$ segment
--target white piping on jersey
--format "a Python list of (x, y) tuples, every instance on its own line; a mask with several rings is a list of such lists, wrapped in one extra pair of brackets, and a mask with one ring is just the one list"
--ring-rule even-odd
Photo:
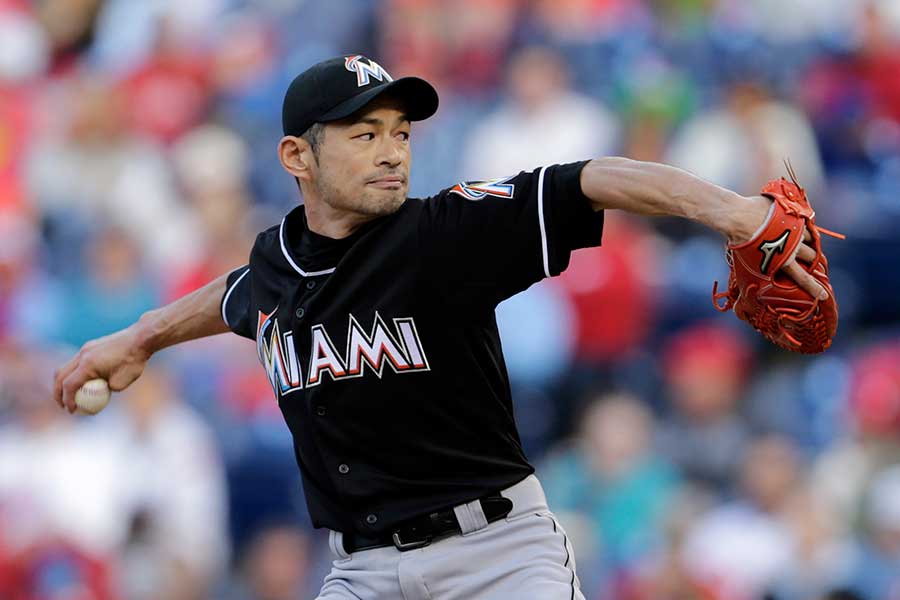
[(332, 273), (336, 267), (319, 271), (311, 272), (305, 272), (293, 261), (288, 252), (284, 240), (284, 234), (285, 216), (281, 223), (279, 231), (280, 245), (284, 256), (289, 263), (301, 276), (306, 277), (328, 274)]
[(543, 266), (546, 277), (551, 277), (549, 266), (548, 246), (546, 232), (544, 216), (543, 185), (545, 173), (547, 166), (541, 168), (539, 175), (538, 186), (538, 214), (541, 237)]
[(245, 272), (238, 277), (232, 285), (227, 291), (223, 300), (222, 305), (222, 314), (223, 320), (228, 327), (230, 327), (230, 324), (227, 318), (226, 313), (226, 306), (230, 296), (236, 288), (239, 283), (250, 271), (250, 267), (248, 266)]

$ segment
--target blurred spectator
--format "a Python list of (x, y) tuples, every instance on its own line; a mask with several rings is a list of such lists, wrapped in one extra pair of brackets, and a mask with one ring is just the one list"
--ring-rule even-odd
[(659, 162), (663, 160), (672, 132), (676, 125), (689, 115), (694, 108), (698, 91), (695, 84), (687, 74), (654, 52), (629, 64), (616, 82), (620, 98), (617, 103), (625, 117), (625, 132), (623, 136), (623, 155), (636, 160)]
[(24, 151), (29, 147), (34, 110), (33, 103), (37, 100), (36, 85), (49, 60), (46, 36), (34, 19), (23, 10), (5, 10), (0, 4), (0, 212), (10, 209), (23, 210), (30, 208), (26, 201), (29, 194), (22, 177)]
[(549, 504), (564, 522), (573, 515), (585, 519), (578, 528), (568, 528), (574, 535), (573, 544), (578, 554), (582, 580), (586, 590), (591, 590), (591, 571), (602, 565), (607, 569), (626, 565), (658, 544), (666, 505), (673, 497), (677, 480), (675, 472), (662, 460), (652, 453), (653, 421), (648, 410), (637, 398), (627, 394), (609, 394), (596, 397), (588, 404), (580, 421), (580, 428), (574, 444), (549, 457), (540, 470), (540, 476), (547, 492)]
[(65, 69), (73, 65), (81, 52), (88, 48), (93, 38), (95, 22), (103, 0), (41, 0), (33, 3), (35, 15), (43, 27), (50, 41), (54, 66), (58, 70)]
[(180, 138), (173, 148), (172, 154), (176, 175), (194, 216), (195, 235), (202, 249), (192, 261), (183, 260), (173, 271), (172, 281), (173, 287), (166, 294), (169, 299), (174, 299), (194, 290), (220, 275), (246, 263), (256, 232), (269, 224), (257, 223), (251, 211), (252, 198), (247, 187), (247, 174), (250, 151), (245, 142), (232, 131), (222, 126), (206, 125), (194, 129)]
[(836, 515), (829, 505), (804, 482), (787, 502), (782, 513), (785, 525), (792, 538), (792, 555), (790, 565), (782, 569), (769, 591), (771, 596), (780, 600), (804, 600), (823, 596), (841, 582), (848, 565), (850, 546), (845, 532), (837, 524)]
[(48, 539), (20, 551), (5, 559), (0, 558), (0, 595), (8, 600), (113, 600), (119, 597), (112, 583), (113, 573), (108, 563), (86, 553), (82, 549), (62, 540)]
[(508, 51), (516, 22), (517, 0), (461, 0), (452, 4), (435, 0), (386, 0), (376, 15), (379, 19), (379, 54), (384, 62), (400, 75), (415, 74), (430, 79), (440, 91), (464, 93), (476, 97), (491, 92), (502, 75), (503, 60)]
[(815, 466), (814, 479), (817, 491), (838, 511), (842, 522), (850, 526), (859, 524), (864, 502), (865, 491), (876, 473), (891, 465), (900, 463), (900, 342), (890, 341), (869, 348), (859, 353), (852, 363), (852, 372), (846, 412), (848, 417), (848, 431), (821, 455)]
[(582, 365), (593, 367), (613, 365), (630, 360), (646, 340), (654, 324), (656, 306), (654, 288), (659, 276), (653, 258), (659, 251), (659, 240), (645, 223), (612, 213), (605, 215), (603, 246), (573, 252), (568, 269), (551, 281), (568, 299), (575, 311), (575, 360)]
[(503, 79), (504, 58), (508, 57), (517, 20), (518, 0), (460, 0), (456, 3), (434, 2), (442, 9), (438, 23), (443, 32), (453, 31), (452, 37), (447, 35), (444, 70), (448, 82), (456, 92), (476, 97), (492, 91), (497, 82)]
[(900, 36), (891, 20), (891, 10), (896, 15), (897, 9), (890, 6), (893, 2), (868, 2), (859, 3), (858, 17), (851, 22), (858, 24), (857, 47), (850, 53), (837, 59), (825, 57), (814, 64), (803, 87), (801, 99), (806, 100), (817, 123), (827, 127), (828, 123), (819, 123), (819, 119), (830, 117), (859, 119), (861, 128), (856, 133), (867, 137), (878, 134), (870, 129), (885, 119), (900, 123), (900, 82), (889, 74), (896, 73), (900, 59)]
[(87, 76), (70, 81), (61, 97), (54, 100), (55, 108), (62, 116), (64, 131), (49, 131), (33, 144), (27, 167), (29, 185), (38, 206), (62, 232), (85, 234), (95, 219), (106, 220), (121, 228), (139, 243), (141, 254), (145, 253), (153, 265), (163, 266), (187, 259), (196, 252), (196, 243), (184, 211), (175, 192), (169, 168), (159, 148), (137, 137), (127, 129), (122, 96), (98, 76)]
[[(173, 600), (206, 598), (204, 590), (218, 577), (227, 555), (224, 481), (205, 426), (176, 402), (162, 375), (152, 367), (119, 401), (124, 406), (113, 406), (89, 423), (76, 421), (50, 402), (49, 378), (33, 378), (33, 373), (47, 371), (49, 357), (24, 355), (20, 363), (5, 371), (7, 388), (14, 394), (15, 420), (0, 431), (0, 504), (14, 511), (15, 521), (1, 531), (18, 548), (45, 548), (52, 554), (58, 541), (71, 551), (109, 561), (116, 569), (116, 579), (128, 599), (163, 598)], [(67, 573), (76, 567), (58, 567)]]
[(61, 323), (65, 323), (64, 330), (56, 332), (59, 340), (78, 346), (91, 339), (112, 333), (133, 323), (146, 311), (157, 306), (159, 298), (152, 281), (148, 281), (142, 270), (138, 250), (131, 239), (121, 230), (107, 229), (96, 232), (86, 251), (86, 262), (87, 272), (81, 276), (69, 279), (63, 289), (67, 302), (63, 303)]
[(816, 36), (833, 35), (850, 35), (855, 13), (866, 0), (792, 0), (788, 3), (777, 0), (718, 0), (713, 17), (722, 28), (738, 29), (767, 44), (784, 48), (796, 48), (798, 44), (812, 41)]
[(196, 51), (198, 46), (203, 46), (210, 29), (216, 29), (217, 18), (221, 18), (229, 0), (197, 0), (190, 2), (181, 2), (177, 0), (157, 0), (153, 2), (134, 2), (130, 0), (102, 0), (94, 32), (94, 39), (89, 52), (89, 58), (97, 70), (119, 75), (145, 62), (159, 45), (161, 35), (176, 39), (178, 44), (188, 45), (187, 51)]
[(666, 504), (662, 542), (641, 558), (626, 575), (616, 580), (608, 596), (630, 600), (673, 600), (718, 599), (715, 583), (704, 581), (690, 572), (682, 558), (685, 539), (696, 522), (712, 506), (709, 497), (698, 493), (691, 488), (684, 486)]
[(150, 367), (121, 399), (124, 410), (110, 415), (106, 434), (117, 443), (122, 460), (129, 466), (121, 475), (127, 485), (127, 500), (130, 511), (128, 534), (121, 552), (123, 564), (123, 584), (129, 597), (138, 600), (161, 597), (182, 600), (204, 599), (224, 568), (229, 552), (226, 527), (226, 491), (222, 466), (213, 446), (211, 433), (203, 422), (181, 404), (165, 372)]
[(228, 600), (294, 600), (317, 592), (319, 582), (310, 582), (308, 578), (310, 565), (310, 542), (306, 533), (294, 526), (287, 524), (265, 527), (259, 531), (249, 545), (241, 562), (240, 579), (226, 595)]
[(741, 417), (739, 406), (745, 381), (751, 366), (751, 356), (745, 343), (737, 333), (721, 325), (701, 323), (690, 327), (674, 335), (666, 344), (663, 355), (663, 371), (669, 387), (671, 403), (668, 415), (661, 426), (657, 449), (678, 467), (689, 482), (715, 493), (728, 491), (744, 455), (748, 434), (748, 425)]
[[(497, 308), (497, 320), (504, 346), (504, 359), (512, 382), (540, 386), (547, 386), (564, 373), (573, 360), (575, 316), (570, 302), (552, 280), (537, 283), (527, 290), (504, 301)], [(519, 327), (521, 323), (530, 320), (534, 323), (530, 328)], [(547, 319), (531, 320), (532, 315), (546, 315)]]
[[(900, 216), (898, 197), (897, 170), (900, 162), (900, 82), (895, 75), (900, 67), (900, 39), (896, 27), (896, 2), (861, 2), (858, 17), (850, 22), (858, 25), (851, 51), (822, 55), (812, 62), (798, 90), (798, 98), (814, 123), (826, 163), (832, 173), (832, 195), (845, 231), (867, 237), (877, 236), (890, 239)], [(890, 289), (900, 288), (900, 284), (890, 278), (881, 284)]]
[[(214, 40), (210, 47), (211, 76), (220, 109), (231, 125), (239, 128), (244, 136), (253, 136), (252, 126), (271, 127), (272, 121), (271, 111), (280, 102), (283, 89), (289, 82), (282, 81), (289, 74), (278, 72), (285, 67), (279, 62), (284, 59), (279, 53), (279, 39), (270, 22), (261, 14), (246, 12), (227, 18), (217, 27)], [(307, 10), (326, 9), (322, 7), (304, 6), (304, 14)], [(306, 27), (312, 29), (317, 26), (306, 22)], [(241, 119), (250, 119), (249, 123)]]
[[(124, 518), (121, 512), (118, 461), (115, 446), (109, 436), (94, 436), (50, 401), (52, 378), (34, 376), (49, 372), (59, 360), (59, 355), (45, 352), (28, 352), (23, 346), (12, 346), (2, 357), (2, 388), (8, 404), (8, 419), (0, 430), (0, 501), (16, 514), (0, 532), (16, 545), (36, 544), (49, 538), (65, 539), (96, 556), (105, 556), (113, 552), (123, 533)], [(72, 502), (73, 493), (79, 500)]]
[(743, 81), (734, 83), (726, 90), (724, 104), (699, 113), (691, 119), (677, 132), (665, 157), (665, 162), (681, 167), (710, 181), (746, 195), (755, 195), (765, 182), (780, 174), (786, 175), (783, 160), (789, 159), (804, 187), (814, 196), (823, 187), (823, 169), (813, 130), (805, 115), (790, 104), (773, 98), (764, 85)]
[(542, 33), (557, 41), (565, 42), (578, 41), (592, 41), (633, 26), (632, 22), (646, 15), (646, 9), (639, 0), (566, 0), (562, 2), (550, 0), (538, 0), (533, 7), (533, 17)]
[(59, 322), (55, 317), (59, 317), (61, 294), (58, 286), (38, 267), (37, 254), (40, 250), (40, 235), (36, 224), (27, 215), (14, 211), (0, 209), (0, 343), (7, 337), (14, 337), (20, 341), (28, 340), (34, 343), (47, 338), (58, 328)]
[(877, 474), (867, 494), (865, 527), (868, 533), (859, 546), (845, 583), (850, 588), (866, 598), (893, 600), (900, 598), (900, 466), (893, 466)]
[[(0, 344), (0, 405), (11, 419), (0, 428), (0, 597), (16, 600), (63, 600), (71, 598), (110, 600), (117, 597), (111, 541), (112, 529), (106, 519), (113, 518), (115, 500), (108, 495), (113, 481), (108, 443), (80, 435), (72, 420), (50, 402), (50, 378), (34, 376), (59, 359), (55, 354), (27, 352), (25, 348)], [(73, 495), (78, 495), (78, 502), (72, 502)]]
[(713, 509), (699, 520), (688, 534), (681, 557), (692, 576), (718, 590), (715, 597), (722, 600), (756, 598), (775, 584), (783, 570), (790, 567), (796, 544), (782, 515), (796, 492), (801, 465), (790, 441), (785, 438), (769, 436), (753, 440), (742, 459), (741, 476), (741, 495), (735, 500)]
[(853, 416), (857, 434), (862, 437), (871, 435), (875, 437), (890, 439), (900, 433), (900, 367), (900, 340), (892, 340), (877, 345), (859, 353), (853, 362), (848, 408)]
[(202, 120), (206, 113), (210, 95), (209, 64), (196, 48), (177, 38), (170, 22), (162, 21), (159, 25), (154, 53), (128, 73), (122, 85), (127, 118), (133, 131), (164, 143), (170, 143)]
[(615, 153), (619, 126), (616, 117), (597, 101), (572, 92), (565, 64), (560, 56), (549, 48), (529, 47), (511, 57), (507, 82), (508, 99), (497, 111), (475, 127), (469, 136), (462, 172), (464, 180), (506, 176), (548, 164), (572, 162)]
[[(575, 316), (571, 303), (551, 281), (542, 281), (501, 303), (496, 310), (497, 323), (504, 349), (504, 357), (516, 405), (516, 422), (526, 456), (542, 456), (564, 425), (569, 407), (553, 393), (572, 363), (575, 341)], [(521, 327), (522, 322), (532, 323), (530, 327)], [(542, 315), (542, 319), (535, 319), (533, 315)]]
[(46, 32), (33, 17), (23, 10), (4, 10), (0, 7), (0, 89), (12, 85), (31, 82), (33, 78), (43, 73), (49, 60), (48, 38)]

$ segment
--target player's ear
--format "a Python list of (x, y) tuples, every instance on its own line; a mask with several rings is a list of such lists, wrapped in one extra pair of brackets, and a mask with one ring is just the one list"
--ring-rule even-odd
[(312, 148), (306, 140), (297, 136), (285, 136), (279, 141), (278, 150), (279, 159), (284, 169), (293, 176), (303, 181), (309, 181), (311, 177), (311, 173), (316, 164), (316, 158)]

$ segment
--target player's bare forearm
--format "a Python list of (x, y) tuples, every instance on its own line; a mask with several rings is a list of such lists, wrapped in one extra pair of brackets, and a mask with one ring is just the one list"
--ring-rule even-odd
[[(751, 239), (766, 220), (772, 205), (771, 199), (761, 196), (746, 197), (706, 181), (682, 169), (658, 163), (637, 161), (619, 157), (605, 157), (590, 161), (581, 172), (581, 185), (583, 193), (590, 199), (595, 210), (618, 209), (633, 213), (652, 216), (672, 216), (688, 218), (703, 224), (722, 234), (731, 242), (737, 244)], [(824, 298), (828, 295), (823, 287), (797, 263), (796, 258), (808, 263), (817, 255), (809, 245), (801, 243), (795, 256), (782, 267), (783, 271), (814, 297)]]
[(74, 394), (87, 381), (98, 378), (108, 381), (110, 389), (117, 391), (124, 389), (140, 376), (149, 358), (159, 350), (183, 342), (228, 331), (220, 312), (220, 301), (225, 291), (227, 276), (221, 276), (203, 287), (164, 307), (147, 312), (135, 323), (127, 328), (107, 336), (86, 343), (68, 363), (55, 372), (54, 397), (57, 403), (71, 412), (75, 411)]
[(197, 290), (163, 307), (145, 313), (135, 325), (137, 342), (146, 353), (152, 354), (164, 348), (187, 341), (226, 332), (228, 328), (221, 315), (220, 303), (226, 288), (227, 275), (223, 275)]
[(686, 171), (664, 164), (638, 161), (619, 157), (606, 157), (592, 160), (582, 169), (581, 180), (582, 191), (591, 200), (595, 210), (618, 209), (633, 213), (652, 216), (674, 216), (692, 219), (721, 233), (733, 242), (748, 240), (767, 214), (771, 201), (760, 196), (746, 197), (706, 181)]

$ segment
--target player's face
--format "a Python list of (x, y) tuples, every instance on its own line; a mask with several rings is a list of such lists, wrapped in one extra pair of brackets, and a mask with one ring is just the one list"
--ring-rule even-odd
[(314, 183), (321, 199), (333, 209), (369, 216), (379, 216), (394, 213), (407, 197), (410, 159), (410, 124), (397, 100), (386, 98), (375, 100), (360, 113), (348, 119), (327, 124), (318, 157)]

